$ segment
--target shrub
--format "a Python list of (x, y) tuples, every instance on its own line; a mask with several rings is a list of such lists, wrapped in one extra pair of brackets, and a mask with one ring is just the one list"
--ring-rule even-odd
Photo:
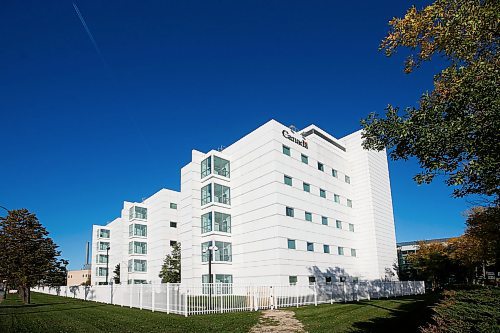
[(476, 332), (480, 333), (487, 332), (500, 332), (500, 289), (496, 288), (479, 288), (481, 289), (459, 290), (444, 291), (444, 298), (433, 310), (432, 322), (425, 327), (421, 328), (421, 333)]

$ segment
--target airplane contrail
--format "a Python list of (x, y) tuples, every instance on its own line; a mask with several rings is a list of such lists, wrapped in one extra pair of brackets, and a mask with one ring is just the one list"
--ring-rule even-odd
[(98, 46), (90, 30), (87, 25), (85, 20), (82, 15), (79, 9), (75, 3), (74, 2), (72, 3), (76, 13), (84, 28), (96, 51), (100, 56), (103, 61), (105, 62), (99, 47)]

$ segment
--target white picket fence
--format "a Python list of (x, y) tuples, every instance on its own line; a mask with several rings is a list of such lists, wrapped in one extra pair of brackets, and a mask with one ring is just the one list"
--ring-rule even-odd
[(368, 281), (356, 283), (347, 282), (343, 283), (275, 286), (255, 286), (217, 283), (211, 284), (192, 285), (174, 284), (169, 283), (156, 285), (150, 284), (82, 286), (40, 287), (31, 289), (37, 292), (135, 308), (178, 314), (186, 316), (200, 314), (233, 312), (238, 311), (256, 311), (262, 309), (276, 309), (282, 307), (287, 307), (339, 302), (345, 302), (421, 294), (425, 294), (425, 286), (423, 281)]

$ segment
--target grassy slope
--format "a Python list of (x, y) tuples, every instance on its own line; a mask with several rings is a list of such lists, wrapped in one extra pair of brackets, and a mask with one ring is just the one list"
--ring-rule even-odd
[(194, 316), (187, 318), (177, 315), (168, 315), (164, 313), (147, 311), (78, 300), (41, 294), (32, 293), (32, 305), (23, 305), (15, 295), (11, 295), (0, 304), (0, 332), (4, 333), (17, 332), (27, 332), (31, 333), (42, 332), (135, 332), (247, 332), (252, 326), (258, 322), (259, 312), (244, 312), (219, 315), (210, 315)]
[(340, 304), (311, 306), (293, 309), (297, 318), (304, 324), (307, 331), (316, 333), (325, 332), (331, 333), (340, 332), (417, 332), (420, 325), (422, 325), (429, 319), (431, 312), (430, 306), (434, 304), (438, 299), (438, 295), (432, 294), (431, 295), (411, 296), (385, 300), (362, 301), (357, 303)]

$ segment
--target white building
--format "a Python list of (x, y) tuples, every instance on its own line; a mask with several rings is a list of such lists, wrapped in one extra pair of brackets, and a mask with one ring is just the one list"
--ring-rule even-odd
[[(297, 132), (275, 121), (271, 120), (225, 149), (206, 153), (192, 150), (192, 161), (181, 169), (181, 192), (162, 190), (142, 203), (125, 203), (121, 217), (104, 227), (94, 226), (93, 250), (103, 249), (103, 239), (97, 237), (101, 230), (110, 230), (110, 272), (119, 261), (132, 266), (131, 272), (122, 269), (122, 281), (147, 282), (159, 282), (158, 274), (163, 257), (170, 251), (170, 240), (180, 241), (182, 250), (182, 281), (192, 283), (208, 282), (208, 247), (214, 245), (212, 269), (214, 282), (229, 282), (251, 284), (278, 284), (338, 281), (342, 277), (349, 279), (377, 279), (383, 277), (387, 268), (392, 268), (397, 259), (390, 186), (386, 153), (362, 150), (360, 130), (339, 140), (314, 125)], [(130, 236), (129, 225), (147, 225), (147, 237)], [(129, 208), (147, 209), (147, 218), (129, 220)], [(93, 274), (102, 275), (106, 266), (99, 262), (102, 251), (93, 257)], [(136, 243), (131, 242), (139, 242), (139, 253), (143, 247), (147, 247), (147, 254), (136, 254)], [(178, 222), (178, 228), (170, 228), (170, 221)], [(92, 281), (103, 281), (103, 276), (98, 276)], [(171, 210), (170, 203), (178, 208)], [(146, 267), (146, 272), (136, 271)]]

